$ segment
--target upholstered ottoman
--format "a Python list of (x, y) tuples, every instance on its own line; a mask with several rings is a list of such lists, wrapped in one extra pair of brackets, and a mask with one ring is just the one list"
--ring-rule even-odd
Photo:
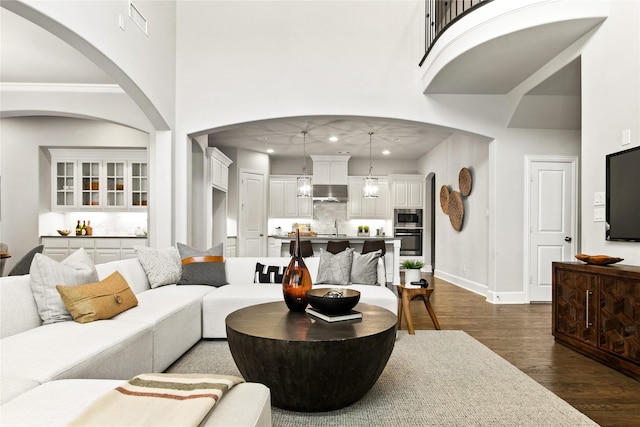
[[(3, 426), (27, 426), (31, 427), (44, 426), (50, 427), (65, 426), (73, 420), (94, 400), (123, 383), (119, 380), (70, 379), (47, 382), (18, 396), (0, 407), (0, 417)], [(202, 425), (207, 426), (255, 426), (266, 427), (271, 426), (270, 390), (262, 384), (250, 383), (240, 383), (225, 393)]]

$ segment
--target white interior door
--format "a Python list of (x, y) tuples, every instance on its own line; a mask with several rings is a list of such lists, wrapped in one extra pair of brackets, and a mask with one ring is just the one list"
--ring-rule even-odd
[(528, 296), (529, 301), (551, 301), (551, 288), (552, 272), (551, 265), (553, 261), (568, 261), (572, 259), (576, 248), (576, 181), (576, 158), (565, 158), (563, 159), (535, 159), (529, 163), (529, 185), (528, 189), (529, 197), (529, 261), (528, 265), (529, 275), (529, 283)]
[(240, 211), (241, 220), (238, 247), (239, 256), (256, 257), (265, 256), (266, 239), (265, 234), (266, 223), (265, 206), (264, 174), (259, 172), (241, 171), (240, 176)]

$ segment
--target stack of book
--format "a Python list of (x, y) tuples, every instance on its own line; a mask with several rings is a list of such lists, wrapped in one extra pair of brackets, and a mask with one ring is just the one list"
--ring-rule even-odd
[(306, 310), (307, 313), (313, 316), (328, 322), (336, 322), (350, 320), (355, 320), (363, 318), (362, 312), (354, 310), (350, 310), (349, 312), (338, 314), (328, 314), (321, 311), (315, 308), (311, 307), (307, 307)]

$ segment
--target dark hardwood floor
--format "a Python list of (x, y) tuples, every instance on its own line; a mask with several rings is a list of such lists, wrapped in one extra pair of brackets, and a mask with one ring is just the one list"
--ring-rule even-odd
[[(424, 276), (435, 289), (430, 300), (443, 330), (463, 330), (523, 371), (536, 381), (563, 399), (602, 426), (640, 426), (640, 382), (590, 359), (555, 342), (551, 332), (551, 304), (499, 305), (488, 303), (484, 297), (430, 276)], [(421, 300), (413, 300), (411, 304), (415, 329), (435, 329)]]

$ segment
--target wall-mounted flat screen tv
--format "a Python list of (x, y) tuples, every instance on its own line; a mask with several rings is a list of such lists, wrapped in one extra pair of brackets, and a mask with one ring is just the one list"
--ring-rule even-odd
[(608, 240), (640, 242), (640, 146), (631, 149), (607, 155), (606, 160), (606, 214), (607, 230), (606, 239)]

